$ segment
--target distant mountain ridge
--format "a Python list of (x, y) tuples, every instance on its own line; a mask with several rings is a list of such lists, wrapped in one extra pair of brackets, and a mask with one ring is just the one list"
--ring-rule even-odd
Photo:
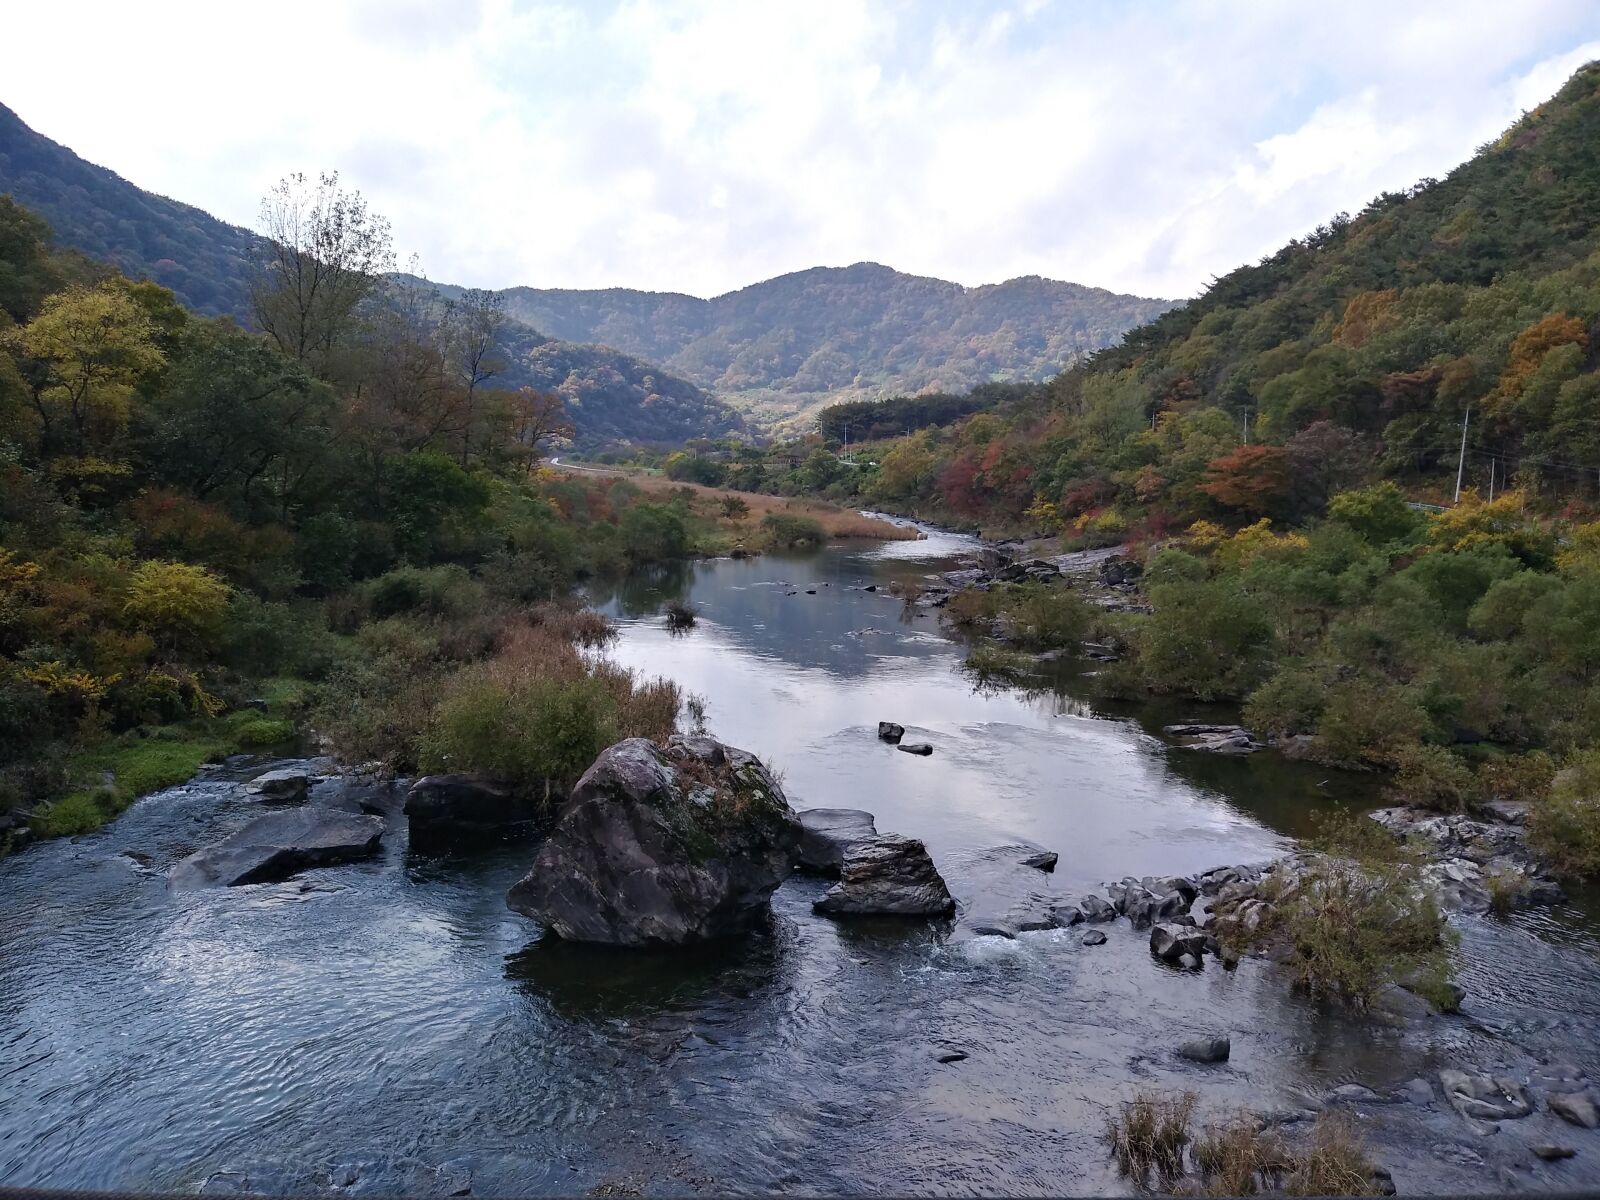
[(621, 289), (579, 290), (518, 287), (504, 290), (508, 311), (519, 319), (567, 340), (602, 343), (658, 362), (700, 386), (727, 396), (758, 393), (796, 396), (962, 390), (992, 380), (1036, 381), (1048, 378), (1085, 355), (1115, 343), (1128, 329), (1151, 320), (1175, 306), (1171, 301), (1116, 294), (1100, 288), (1030, 276), (977, 287), (902, 273), (880, 264), (864, 262), (841, 268), (819, 267), (781, 276), (706, 300), (685, 295)]
[[(1033, 276), (977, 287), (906, 274), (872, 262), (845, 267), (813, 267), (708, 299), (620, 288), (591, 290), (511, 288), (502, 292), (514, 322), (503, 347), (513, 366), (498, 383), (553, 388), (584, 408), (578, 425), (590, 438), (665, 441), (737, 431), (744, 421), (723, 399), (766, 427), (794, 426), (830, 400), (960, 390), (992, 380), (1040, 381), (1174, 307), (1173, 303)], [(0, 104), (0, 189), (46, 218), (63, 244), (172, 289), (188, 307), (205, 314), (226, 314), (248, 324), (247, 262), (256, 234), (185, 204), (150, 193), (30, 129), (14, 112)], [(462, 289), (434, 284), (447, 297)]]

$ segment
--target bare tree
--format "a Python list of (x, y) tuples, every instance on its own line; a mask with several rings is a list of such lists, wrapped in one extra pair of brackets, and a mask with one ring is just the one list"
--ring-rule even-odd
[(498, 354), (498, 339), (505, 322), (502, 297), (499, 293), (482, 289), (468, 289), (456, 300), (451, 301), (446, 310), (446, 323), (451, 328), (461, 375), (465, 388), (465, 401), (460, 462), (463, 469), (467, 466), (471, 448), (476, 396), (479, 387), (503, 371), (506, 363)]
[(524, 386), (510, 396), (511, 429), (514, 439), (524, 449), (527, 456), (527, 470), (530, 474), (540, 455), (540, 443), (548, 437), (571, 437), (574, 427), (565, 410), (561, 396), (552, 392), (543, 392)]
[(260, 216), (262, 238), (256, 243), (251, 295), (254, 320), (287, 354), (326, 378), (361, 306), (384, 274), (395, 269), (388, 220), (371, 212), (359, 192), (341, 190), (337, 173), (321, 174), (314, 183), (300, 172), (283, 178), (263, 199)]

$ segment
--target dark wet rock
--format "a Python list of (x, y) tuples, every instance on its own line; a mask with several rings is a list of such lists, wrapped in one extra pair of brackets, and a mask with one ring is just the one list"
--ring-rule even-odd
[(705, 737), (674, 737), (665, 750), (642, 738), (625, 739), (604, 751), (574, 787), (571, 801), (538, 851), (530, 872), (511, 889), (506, 900), (511, 909), (540, 920), (550, 932), (566, 940), (638, 947), (680, 945), (744, 931), (766, 912), (771, 893), (793, 871), (803, 831), (777, 782), (753, 755)]
[(379, 1156), (374, 1158), (349, 1161), (335, 1166), (329, 1173), (329, 1186), (335, 1194), (351, 1196), (453, 1197), (470, 1195), (472, 1191), (472, 1172), (464, 1160), (452, 1160), (435, 1166), (407, 1156)]
[(1085, 916), (1081, 908), (1075, 904), (1053, 906), (1049, 911), (1049, 927), (1058, 928), (1069, 928), (1085, 922)]
[(403, 810), (404, 797), (392, 781), (353, 776), (337, 776), (318, 781), (311, 789), (306, 801), (308, 805), (359, 814), (391, 816)]
[(152, 855), (146, 852), (134, 849), (126, 849), (119, 852), (119, 856), (127, 859), (137, 867), (143, 870), (147, 870), (152, 866), (154, 859)]
[(1163, 727), (1163, 733), (1178, 740), (1181, 748), (1227, 755), (1244, 755), (1252, 753), (1264, 746), (1249, 730), (1237, 725), (1191, 724), (1179, 724)]
[(1092, 923), (1101, 923), (1113, 920), (1118, 915), (1115, 907), (1097, 894), (1089, 893), (1076, 902), (1076, 907), (1082, 914), (1083, 920)]
[(311, 776), (304, 767), (286, 767), (272, 770), (257, 776), (246, 784), (245, 790), (249, 794), (267, 802), (288, 803), (303, 801), (308, 793)]
[(1194, 886), (1185, 879), (1186, 890), (1168, 889), (1165, 881), (1136, 880), (1129, 877), (1107, 888), (1114, 906), (1120, 914), (1127, 917), (1135, 929), (1143, 929), (1160, 922), (1193, 923), (1188, 914), (1195, 892)]
[(1152, 927), (1150, 937), (1150, 950), (1158, 958), (1165, 962), (1176, 964), (1186, 955), (1194, 958), (1197, 964), (1204, 951), (1205, 935), (1194, 927), (1168, 922), (1161, 922)]
[(878, 585), (874, 584), (867, 584), (862, 589), (864, 592), (875, 593), (878, 589)]
[(510, 786), (481, 775), (467, 774), (428, 775), (414, 782), (404, 797), (404, 811), (409, 819), (412, 849), (424, 851), (447, 847), (459, 839), (478, 837), (532, 820), (538, 812), (538, 806)]
[(1564, 1145), (1553, 1143), (1538, 1143), (1530, 1147), (1533, 1154), (1542, 1160), (1549, 1161), (1555, 1161), (1573, 1158), (1577, 1152), (1572, 1148)]
[(1101, 583), (1110, 587), (1135, 584), (1143, 577), (1143, 565), (1139, 561), (1120, 555), (1112, 555), (1101, 562), (1097, 573)]
[(1181, 1044), (1176, 1051), (1180, 1057), (1203, 1064), (1212, 1064), (1228, 1061), (1231, 1051), (1231, 1039), (1225, 1035), (1195, 1039)]
[(877, 729), (877, 735), (879, 739), (889, 743), (898, 744), (904, 736), (905, 730), (903, 726), (896, 723), (885, 721), (879, 721)]
[(930, 743), (901, 743), (897, 745), (897, 749), (908, 754), (923, 756), (931, 756), (934, 751)]
[(283, 880), (303, 869), (364, 858), (378, 850), (384, 822), (373, 816), (351, 814), (328, 808), (308, 807), (265, 813), (219, 843), (196, 852), (178, 863), (169, 874), (169, 886), (177, 891), (208, 886), (232, 886)]
[(813, 905), (816, 911), (833, 915), (861, 915), (946, 916), (954, 911), (955, 903), (921, 841), (892, 833), (852, 846), (843, 863), (840, 881)]
[(969, 926), (969, 932), (975, 936), (994, 936), (1009, 940), (1014, 940), (1018, 930), (998, 922), (979, 922)]
[(1081, 937), (1081, 943), (1085, 946), (1097, 946), (1105, 944), (1107, 940), (1106, 934), (1099, 930), (1089, 930)]
[(1551, 1113), (1576, 1126), (1588, 1129), (1600, 1128), (1600, 1110), (1588, 1094), (1575, 1092), (1565, 1093), (1553, 1092), (1546, 1095), (1546, 1105)]
[(817, 808), (799, 811), (796, 815), (802, 828), (797, 864), (800, 870), (832, 877), (839, 876), (846, 853), (855, 844), (878, 836), (873, 815), (865, 810), (833, 808)]
[(952, 1064), (964, 1061), (969, 1057), (968, 1053), (961, 1051), (949, 1051), (940, 1053), (936, 1057), (936, 1061), (941, 1064)]
[(805, 594), (809, 595), (813, 595), (817, 594), (817, 589), (809, 588), (805, 590)]
[(1523, 1086), (1509, 1077), (1447, 1069), (1439, 1071), (1439, 1078), (1447, 1101), (1465, 1118), (1486, 1121), (1524, 1118), (1532, 1112), (1532, 1104)]
[(1021, 860), (1021, 865), (1039, 870), (1048, 873), (1053, 872), (1059, 860), (1059, 855), (1052, 851), (1042, 851), (1031, 855)]

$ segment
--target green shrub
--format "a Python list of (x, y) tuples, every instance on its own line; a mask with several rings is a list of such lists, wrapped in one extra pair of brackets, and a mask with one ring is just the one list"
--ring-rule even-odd
[(688, 553), (689, 539), (684, 517), (672, 507), (640, 503), (631, 508), (623, 515), (620, 525), (624, 555), (630, 562), (638, 564), (661, 563), (685, 557)]
[(1037, 583), (1031, 583), (1008, 588), (998, 599), (999, 612), (1009, 620), (1013, 639), (1022, 647), (1033, 649), (1077, 648), (1094, 630), (1095, 614), (1078, 595), (1068, 590)]
[(241, 722), (232, 728), (232, 735), (237, 745), (246, 749), (262, 748), (288, 743), (294, 739), (295, 729), (293, 723), (287, 720), (260, 717), (253, 720)]
[(1427, 726), (1427, 716), (1402, 688), (1386, 682), (1372, 682), (1358, 679), (1334, 684), (1316, 728), (1316, 753), (1322, 761), (1350, 766), (1391, 764), (1402, 747), (1417, 744)]
[(1556, 776), (1547, 796), (1531, 806), (1529, 816), (1529, 843), (1560, 872), (1572, 877), (1592, 877), (1600, 874), (1600, 751), (1591, 750), (1580, 755)]
[(587, 677), (576, 679), (532, 679), (509, 685), (486, 679), (466, 684), (444, 699), (422, 744), (420, 764), (425, 771), (475, 771), (489, 774), (530, 791), (566, 791), (605, 748), (619, 739), (619, 715), (615, 699), (602, 681)]
[(1410, 508), (1400, 490), (1393, 482), (1386, 481), (1372, 486), (1335, 495), (1329, 502), (1328, 513), (1330, 520), (1346, 525), (1374, 545), (1415, 540), (1421, 536), (1426, 526), (1425, 514)]
[(1477, 782), (1470, 767), (1453, 753), (1437, 745), (1409, 745), (1400, 747), (1393, 755), (1391, 763), (1396, 773), (1388, 795), (1399, 803), (1437, 811), (1458, 813), (1468, 811), (1477, 796)]
[(819, 522), (811, 518), (788, 513), (772, 512), (762, 519), (762, 527), (766, 532), (772, 545), (783, 548), (798, 548), (810, 546), (820, 546), (826, 539), (825, 530)]
[(484, 605), (483, 587), (463, 568), (455, 564), (428, 568), (404, 567), (389, 572), (367, 583), (364, 588), (368, 611), (374, 619), (417, 613), (446, 617), (458, 617), (478, 610)]
[(1280, 670), (1249, 695), (1242, 714), (1247, 725), (1259, 734), (1283, 737), (1312, 732), (1328, 703), (1329, 684), (1322, 671), (1304, 667), (1288, 667)]
[(305, 584), (319, 594), (332, 592), (349, 585), (356, 554), (362, 540), (361, 532), (353, 521), (338, 512), (326, 512), (313, 515), (300, 529), (296, 546), (296, 561)]
[(54, 837), (73, 836), (93, 831), (106, 823), (110, 815), (97, 801), (95, 794), (85, 791), (69, 794), (51, 803), (34, 816), (34, 828), (36, 835), (42, 837)]
[(1205, 700), (1242, 697), (1258, 684), (1270, 666), (1274, 640), (1273, 625), (1264, 606), (1229, 577), (1197, 583), (1159, 585), (1149, 591), (1155, 612), (1140, 626), (1137, 640), (1138, 660), (1147, 685), (1158, 692), (1174, 692)]

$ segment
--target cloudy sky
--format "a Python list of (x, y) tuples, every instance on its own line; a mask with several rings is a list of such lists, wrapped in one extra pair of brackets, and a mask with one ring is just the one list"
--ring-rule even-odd
[(1337, 5), (1268, 0), (1038, 0), (776, 1), (278, 0), (272, 5), (59, 0), (14, 5), (5, 20), (12, 46), (72, 44), (69, 73), (62, 53), (8, 54), (0, 97), (36, 129), (145, 187), (253, 225), (262, 193), (286, 171), (336, 169), (392, 221), (397, 247), (437, 280), (485, 286), (628, 286), (711, 295), (794, 269), (872, 260), (973, 285), (1031, 273), (1173, 298), (1378, 194), (1448, 170), (1600, 52), (1600, 6), (1589, 0), (1343, 0)]

